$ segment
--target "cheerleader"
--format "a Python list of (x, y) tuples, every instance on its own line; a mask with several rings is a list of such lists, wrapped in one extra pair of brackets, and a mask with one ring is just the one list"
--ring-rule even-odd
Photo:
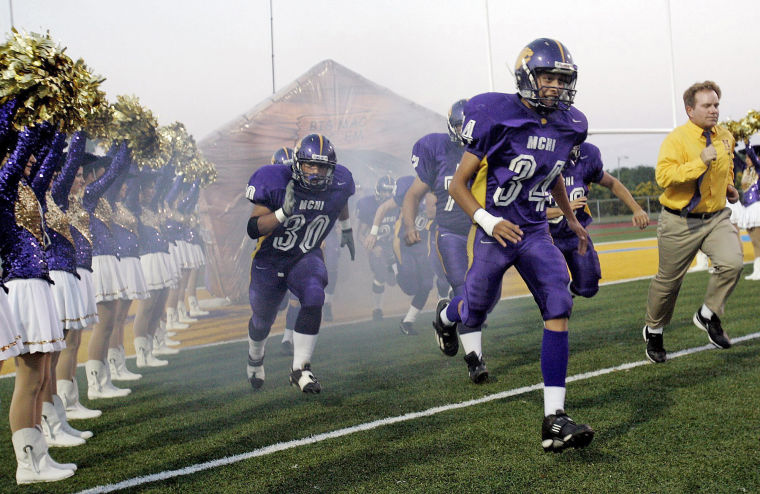
[(85, 365), (88, 384), (88, 399), (122, 397), (127, 395), (132, 391), (127, 388), (118, 388), (112, 384), (106, 362), (108, 345), (115, 322), (117, 300), (126, 297), (126, 289), (120, 273), (115, 242), (111, 229), (113, 211), (103, 196), (119, 175), (127, 171), (130, 163), (129, 150), (125, 140), (113, 145), (116, 150), (112, 160), (106, 157), (98, 159), (85, 174), (86, 187), (82, 202), (84, 207), (90, 214), (90, 229), (92, 237), (92, 255), (93, 279), (99, 322), (95, 324), (88, 348), (88, 359)]
[(112, 380), (130, 381), (141, 379), (141, 375), (129, 371), (126, 366), (126, 358), (123, 343), (125, 322), (133, 300), (142, 300), (148, 298), (150, 294), (145, 279), (139, 259), (138, 226), (138, 217), (126, 206), (127, 190), (137, 188), (134, 173), (120, 176), (108, 192), (107, 197), (113, 209), (113, 220), (111, 228), (115, 238), (117, 251), (120, 261), (118, 265), (127, 289), (127, 297), (117, 302), (115, 324), (110, 340), (108, 352), (108, 362)]
[[(184, 248), (182, 239), (184, 235), (182, 218), (175, 208), (183, 183), (183, 175), (177, 175), (171, 188), (165, 199), (165, 225), (164, 233), (169, 243), (169, 251), (177, 279), (177, 285), (169, 290), (166, 308), (166, 329), (172, 330), (179, 329), (186, 329), (189, 323), (198, 321), (185, 313), (184, 293), (189, 277), (190, 262), (188, 249)], [(180, 304), (179, 294), (184, 295)]]
[(740, 228), (746, 229), (750, 237), (755, 257), (753, 264), (753, 272), (744, 278), (748, 280), (760, 280), (760, 192), (758, 188), (758, 177), (760, 174), (760, 162), (756, 154), (750, 144), (748, 139), (745, 140), (746, 159), (745, 157), (746, 167), (742, 179), (742, 187), (743, 191), (742, 202), (744, 206), (744, 210), (739, 223)]
[(59, 480), (72, 476), (76, 467), (72, 464), (60, 465), (49, 456), (47, 443), (41, 431), (42, 409), (42, 392), (50, 363), (50, 353), (61, 350), (65, 345), (62, 330), (50, 288), (51, 283), (44, 251), (49, 240), (45, 234), (41, 206), (26, 179), (35, 163), (32, 153), (37, 131), (28, 128), (20, 133), (15, 149), (0, 170), (0, 256), (3, 266), (3, 279), (8, 289), (8, 304), (11, 310), (5, 315), (11, 317), (10, 326), (16, 329), (21, 337), (10, 349), (18, 345), (20, 354), (16, 359), (16, 376), (13, 395), (10, 406), (9, 421), (17, 464), (16, 479), (19, 484)]
[(206, 264), (205, 257), (203, 251), (203, 240), (199, 233), (199, 222), (195, 211), (200, 189), (198, 179), (193, 184), (190, 191), (178, 208), (180, 212), (184, 215), (186, 226), (184, 230), (185, 234), (184, 240), (189, 252), (189, 257), (193, 266), (190, 271), (185, 292), (190, 317), (207, 316), (209, 312), (202, 310), (198, 303), (196, 294), (197, 278), (200, 268)]

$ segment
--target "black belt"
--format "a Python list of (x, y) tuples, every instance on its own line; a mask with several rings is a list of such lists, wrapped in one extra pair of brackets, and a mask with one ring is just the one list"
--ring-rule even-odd
[(710, 218), (715, 215), (721, 212), (722, 210), (718, 211), (701, 213), (692, 213), (688, 212), (684, 209), (678, 210), (663, 206), (664, 210), (670, 213), (681, 217), (692, 218), (696, 218), (705, 220)]

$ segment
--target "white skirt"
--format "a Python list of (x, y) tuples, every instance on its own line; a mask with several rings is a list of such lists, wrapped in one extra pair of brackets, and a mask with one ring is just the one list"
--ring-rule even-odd
[(16, 356), (22, 352), (22, 336), (17, 329), (17, 325), (13, 322), (15, 319), (12, 314), (8, 301), (8, 297), (4, 290), (0, 287), (0, 362)]
[(743, 208), (743, 212), (738, 226), (741, 228), (746, 229), (760, 227), (760, 201), (758, 201), (753, 203), (748, 206)]
[(181, 272), (180, 268), (176, 261), (175, 255), (171, 254), (173, 250), (176, 251), (176, 246), (172, 246), (170, 243), (169, 252), (164, 254), (166, 264), (171, 274), (171, 279), (170, 286), (175, 286), (178, 282), (180, 278)]
[(16, 326), (22, 337), (22, 346), (21, 353), (46, 353), (59, 351), (66, 347), (64, 339), (62, 325), (58, 316), (50, 284), (46, 281), (39, 279), (12, 279), (5, 284), (9, 289), (8, 299), (11, 315), (15, 318)]
[(148, 289), (152, 291), (158, 290), (172, 286), (173, 275), (172, 272), (167, 264), (168, 254), (161, 252), (140, 255), (140, 262)]
[(96, 302), (112, 301), (126, 298), (126, 288), (121, 276), (118, 265), (119, 261), (116, 256), (110, 255), (100, 255), (92, 257), (93, 279), (93, 283)]
[(135, 257), (126, 257), (120, 259), (118, 265), (122, 279), (125, 283), (127, 292), (127, 299), (132, 300), (145, 299), (150, 296), (148, 288), (139, 258)]
[(63, 328), (69, 330), (80, 330), (86, 327), (87, 312), (87, 308), (82, 296), (80, 287), (77, 278), (72, 274), (68, 272), (59, 270), (54, 270), (49, 272), (51, 278), (55, 283), (51, 288), (58, 315)]
[(173, 265), (175, 270), (175, 276), (179, 279), (181, 276), (181, 271), (184, 267), (185, 261), (180, 243), (178, 240), (175, 244), (169, 243), (169, 253), (172, 258)]
[(206, 263), (205, 255), (204, 255), (202, 247), (198, 244), (189, 244), (192, 248), (197, 264), (198, 262), (198, 267), (205, 265)]
[(79, 267), (77, 269), (77, 274), (81, 277), (78, 281), (81, 296), (85, 306), (85, 326), (92, 326), (99, 322), (95, 297), (95, 293), (93, 285), (93, 278), (91, 270)]
[(177, 241), (177, 246), (181, 253), (182, 265), (181, 267), (184, 269), (194, 269), (198, 267), (197, 262), (194, 253), (190, 244), (184, 241), (179, 240), (181, 241)]
[(727, 201), (726, 205), (731, 211), (730, 222), (738, 226), (742, 220), (744, 213), (744, 207), (739, 200), (736, 203), (732, 204)]

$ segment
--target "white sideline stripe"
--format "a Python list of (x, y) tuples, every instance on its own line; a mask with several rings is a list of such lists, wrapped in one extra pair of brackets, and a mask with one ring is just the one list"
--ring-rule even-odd
[[(400, 416), (390, 417), (300, 439), (278, 443), (248, 452), (194, 465), (179, 469), (129, 479), (118, 483), (99, 486), (81, 491), (77, 494), (107, 493), (129, 488), (152, 482), (165, 480), (235, 463), (253, 458), (349, 435), (354, 433), (372, 430), (379, 427), (435, 415), (444, 412), (468, 407), (515, 396), (542, 389), (543, 383), (531, 385), (485, 396), (481, 398), (431, 408), (423, 411), (408, 413)], [(578, 381), (611, 373), (651, 364), (647, 359), (570, 376), (565, 381), (570, 382)], [(716, 348), (712, 345), (704, 345), (668, 354), (668, 360)], [(734, 344), (760, 337), (760, 331), (733, 339)]]

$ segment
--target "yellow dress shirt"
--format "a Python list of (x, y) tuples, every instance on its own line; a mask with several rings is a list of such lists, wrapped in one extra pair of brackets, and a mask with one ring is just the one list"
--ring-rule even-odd
[(711, 141), (717, 152), (717, 159), (710, 163), (709, 170), (699, 156), (706, 145), (706, 139), (702, 134), (704, 130), (690, 121), (687, 123), (674, 129), (665, 139), (660, 148), (655, 175), (658, 185), (666, 189), (659, 199), (662, 205), (672, 209), (680, 210), (686, 207), (695, 194), (697, 179), (705, 172), (700, 188), (701, 199), (692, 212), (699, 213), (719, 211), (726, 206), (726, 188), (734, 183), (733, 164), (735, 141), (732, 135), (724, 127), (716, 126), (711, 129)]

